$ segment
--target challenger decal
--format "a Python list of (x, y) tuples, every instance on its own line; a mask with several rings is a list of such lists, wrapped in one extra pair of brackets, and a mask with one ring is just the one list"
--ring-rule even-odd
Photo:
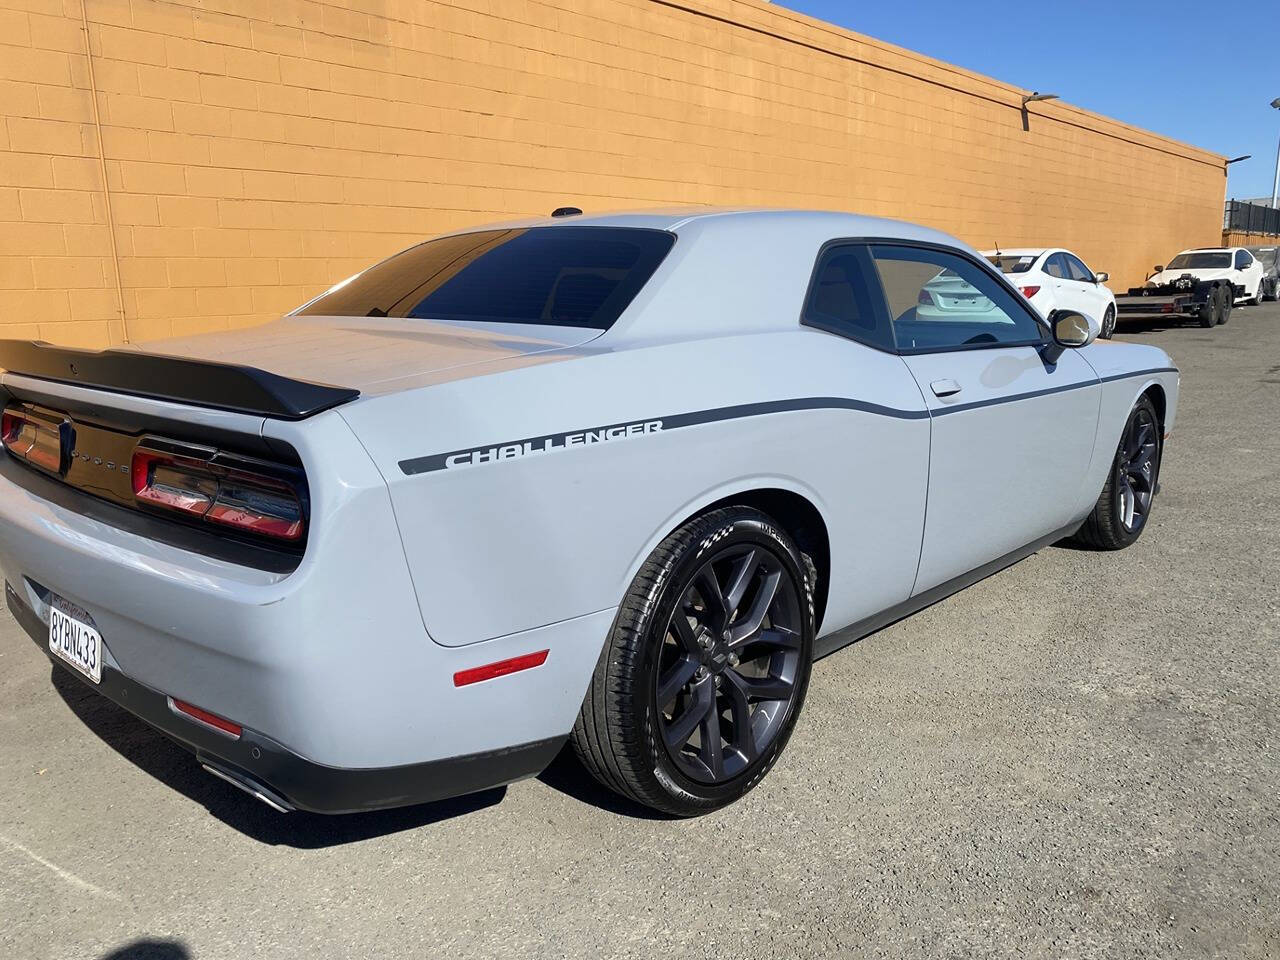
[(444, 468), (449, 469), (552, 452), (557, 450), (621, 439), (661, 431), (663, 424), (660, 419), (622, 424), (572, 433), (554, 435), (498, 446), (452, 453), (444, 456)]
[(569, 450), (609, 442), (632, 439), (685, 427), (785, 412), (827, 410), (848, 410), (905, 420), (920, 420), (1092, 386), (1113, 381), (1167, 372), (1177, 372), (1175, 367), (1151, 369), (1074, 382), (1022, 394), (993, 398), (936, 409), (900, 409), (848, 398), (828, 397), (800, 398), (745, 404), (612, 424), (567, 432), (502, 442), (402, 460), (398, 464), (403, 473), (410, 476), (437, 471), (459, 469)]

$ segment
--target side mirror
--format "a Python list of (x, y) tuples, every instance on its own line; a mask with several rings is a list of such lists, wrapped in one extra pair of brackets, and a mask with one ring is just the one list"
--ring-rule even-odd
[(1156, 265), (1153, 272), (1158, 273), (1162, 272), (1166, 268), (1162, 265)]
[(1106, 283), (1109, 279), (1109, 274), (1106, 272), (1100, 272), (1095, 274), (1095, 282), (1099, 284)]
[(1100, 326), (1097, 321), (1078, 312), (1060, 309), (1051, 312), (1048, 319), (1053, 339), (1042, 347), (1041, 354), (1046, 363), (1055, 364), (1067, 349), (1076, 349), (1086, 346), (1094, 341), (1100, 332)]

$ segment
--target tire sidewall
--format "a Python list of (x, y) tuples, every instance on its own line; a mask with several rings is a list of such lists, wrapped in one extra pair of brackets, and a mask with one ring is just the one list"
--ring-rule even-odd
[[(657, 787), (683, 809), (704, 812), (726, 805), (749, 791), (768, 773), (787, 744), (805, 699), (810, 674), (814, 635), (814, 589), (798, 551), (788, 536), (763, 514), (744, 508), (708, 515), (706, 523), (690, 530), (694, 540), (674, 558), (647, 611), (639, 636), (643, 648), (639, 657), (637, 675), (630, 691), (632, 716), (641, 719), (647, 763)], [(800, 657), (796, 680), (797, 691), (783, 724), (772, 742), (750, 767), (722, 784), (711, 785), (694, 781), (680, 770), (662, 742), (657, 715), (655, 677), (658, 656), (670, 617), (694, 574), (708, 558), (728, 546), (749, 543), (768, 550), (776, 556), (796, 585), (800, 599), (802, 630)]]

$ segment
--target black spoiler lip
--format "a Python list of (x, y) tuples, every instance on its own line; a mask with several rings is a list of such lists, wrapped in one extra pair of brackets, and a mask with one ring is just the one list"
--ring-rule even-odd
[(0, 369), (13, 374), (142, 397), (276, 419), (301, 420), (359, 397), (359, 390), (284, 377), (255, 367), (131, 350), (111, 349), (96, 351), (52, 345), (43, 341), (0, 339)]

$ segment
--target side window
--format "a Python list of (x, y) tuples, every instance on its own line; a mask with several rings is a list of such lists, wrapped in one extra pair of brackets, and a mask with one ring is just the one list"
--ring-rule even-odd
[(1235, 261), (1235, 266), (1237, 270), (1242, 270), (1248, 268), (1253, 260), (1251, 256), (1246, 250), (1240, 250), (1236, 252)]
[(1080, 259), (1072, 255), (1063, 255), (1067, 264), (1070, 279), (1083, 282), (1093, 283), (1095, 279), (1093, 274)]
[(1045, 273), (1052, 277), (1060, 279), (1068, 279), (1068, 272), (1063, 255), (1060, 253), (1055, 253), (1048, 258), (1044, 269)]
[(866, 247), (858, 244), (830, 246), (820, 254), (802, 315), (802, 323), (862, 342), (879, 349), (891, 351), (895, 349), (891, 327), (881, 311), (876, 310), (872, 294), (875, 287), (874, 273)]
[(871, 252), (893, 323), (894, 336), (900, 352), (923, 352), (994, 345), (1039, 343), (1042, 338), (1041, 328), (1028, 309), (987, 270), (964, 257), (941, 250), (893, 245), (872, 245)]

